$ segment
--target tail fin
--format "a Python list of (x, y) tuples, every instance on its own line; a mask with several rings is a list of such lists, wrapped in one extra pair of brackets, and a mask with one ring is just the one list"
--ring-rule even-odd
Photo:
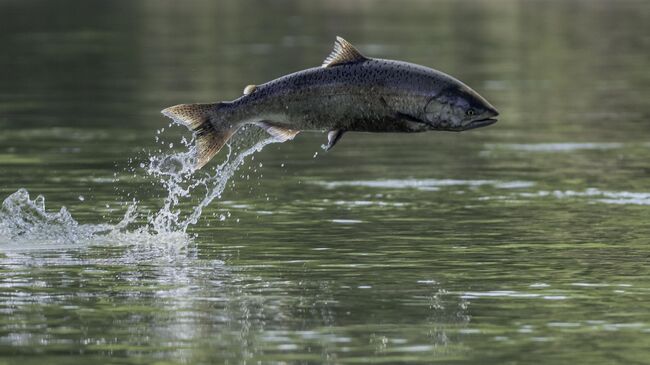
[(210, 104), (182, 104), (170, 107), (162, 110), (162, 114), (170, 118), (175, 122), (186, 126), (195, 133), (197, 155), (195, 169), (199, 169), (209, 162), (219, 151), (237, 130), (239, 125), (226, 123), (218, 117), (219, 110), (226, 103), (214, 103)]

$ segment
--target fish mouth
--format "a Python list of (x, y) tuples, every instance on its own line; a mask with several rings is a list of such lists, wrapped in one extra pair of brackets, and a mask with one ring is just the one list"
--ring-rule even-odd
[(462, 131), (469, 130), (484, 127), (495, 123), (499, 120), (495, 118), (484, 118), (486, 119), (475, 120), (462, 127)]

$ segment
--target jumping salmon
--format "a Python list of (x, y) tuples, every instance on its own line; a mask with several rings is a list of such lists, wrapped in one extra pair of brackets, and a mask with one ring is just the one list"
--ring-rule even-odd
[(201, 168), (214, 156), (240, 127), (246, 124), (255, 124), (282, 141), (293, 139), (299, 131), (328, 131), (328, 143), (324, 148), (329, 150), (339, 141), (345, 132), (419, 132), (432, 130), (461, 131), (487, 126), (497, 121), (498, 111), (479, 94), (458, 80), (442, 72), (419, 65), (398, 61), (365, 57), (353, 46), (341, 37), (337, 37), (333, 50), (320, 67), (312, 68), (290, 74), (260, 85), (250, 85), (245, 88), (244, 95), (234, 101), (202, 104), (181, 104), (164, 109), (162, 113), (193, 131), (196, 138), (196, 169)]

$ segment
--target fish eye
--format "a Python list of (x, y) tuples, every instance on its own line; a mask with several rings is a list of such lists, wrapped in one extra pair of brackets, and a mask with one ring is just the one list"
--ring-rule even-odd
[(469, 109), (466, 111), (466, 115), (471, 117), (475, 115), (476, 113), (477, 112), (473, 109)]

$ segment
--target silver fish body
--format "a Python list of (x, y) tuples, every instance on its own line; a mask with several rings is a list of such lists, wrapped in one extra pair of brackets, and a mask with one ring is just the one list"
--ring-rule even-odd
[(240, 126), (247, 124), (256, 124), (282, 140), (292, 139), (299, 131), (329, 131), (327, 150), (332, 148), (345, 132), (420, 132), (432, 130), (462, 131), (496, 123), (497, 110), (480, 95), (458, 80), (441, 72), (419, 65), (398, 61), (368, 58), (362, 55), (349, 43), (338, 36), (334, 50), (321, 67), (307, 69), (281, 77), (264, 84), (247, 86), (243, 96), (233, 101), (213, 104), (182, 104), (164, 110), (163, 113), (178, 122), (185, 124), (196, 132), (198, 152), (197, 167), (201, 167), (215, 154)]

